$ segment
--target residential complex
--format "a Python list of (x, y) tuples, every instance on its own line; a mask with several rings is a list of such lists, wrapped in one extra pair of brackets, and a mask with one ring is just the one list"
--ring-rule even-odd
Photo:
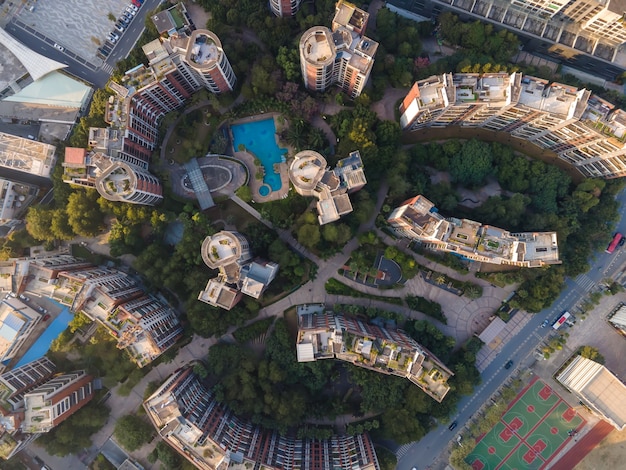
[(205, 289), (199, 293), (198, 299), (210, 305), (229, 310), (239, 302), (243, 294), (258, 299), (278, 273), (278, 264), (269, 261), (253, 260), (248, 240), (238, 232), (222, 231), (214, 235), (206, 237), (201, 248), (203, 261), (210, 268), (219, 270), (218, 276), (209, 280)]
[(163, 189), (159, 180), (147, 171), (147, 163), (132, 159), (128, 162), (119, 159), (124, 153), (118, 153), (119, 157), (111, 157), (100, 152), (93, 151), (88, 153), (85, 149), (70, 147), (66, 147), (65, 153), (63, 181), (70, 184), (95, 188), (102, 197), (108, 200), (113, 201), (147, 205), (155, 205), (161, 202), (163, 198)]
[(368, 323), (358, 318), (334, 314), (329, 312), (321, 313), (298, 313), (297, 357), (299, 362), (307, 362), (331, 358), (340, 360), (381, 373), (394, 375), (406, 378), (436, 401), (442, 402), (449, 390), (448, 379), (454, 374), (435, 356), (401, 330), (386, 327), (381, 324)]
[(38, 435), (24, 433), (21, 428), (24, 418), (24, 395), (43, 383), (52, 378), (56, 371), (56, 366), (45, 356), (35, 361), (31, 362), (0, 375), (0, 458), (9, 459), (32, 441)]
[(318, 198), (317, 207), (319, 224), (323, 225), (338, 220), (342, 216), (349, 213), (353, 210), (349, 194), (359, 190), (367, 183), (360, 154), (357, 150), (351, 153), (348, 157), (338, 161), (336, 168), (332, 170), (328, 169), (326, 160), (320, 153), (310, 150), (305, 150), (296, 154), (289, 168), (289, 177), (297, 193), (304, 196)]
[(626, 386), (604, 366), (587, 358), (577, 355), (556, 378), (562, 384), (571, 392), (580, 398), (583, 402), (620, 431), (626, 429), (626, 408), (624, 404), (626, 397)]
[(588, 59), (580, 64), (588, 64), (586, 68), (593, 74), (594, 68), (608, 68), (616, 71), (625, 67), (626, 60), (620, 47), (626, 42), (626, 28), (623, 23), (624, 3), (619, 0), (513, 0), (505, 2), (498, 0), (480, 0), (469, 2), (462, 0), (388, 0), (390, 4), (430, 18), (435, 17), (443, 11), (448, 10), (460, 15), (492, 23), (498, 27), (507, 28), (537, 43), (540, 51), (567, 62), (582, 56)]
[[(134, 278), (125, 273), (112, 268), (96, 267), (81, 259), (68, 255), (60, 255), (35, 259), (21, 259), (12, 261), (3, 274), (8, 277), (18, 293), (25, 292), (49, 297), (70, 308), (73, 313), (80, 313), (102, 325), (117, 341), (117, 348), (127, 350), (131, 360), (141, 367), (151, 362), (173, 345), (182, 335), (182, 329), (175, 311), (162, 299), (153, 294), (147, 294)], [(24, 316), (30, 311), (39, 318), (39, 314), (20, 303), (18, 313)], [(16, 299), (10, 298), (4, 301), (9, 304), (20, 302)], [(13, 321), (9, 323), (15, 331), (17, 324)]]
[(182, 329), (175, 311), (164, 301), (144, 291), (133, 278), (126, 274), (111, 268), (93, 267), (72, 271), (65, 271), (58, 274), (52, 298), (70, 307), (72, 311), (82, 313), (92, 320), (101, 323), (118, 342), (117, 347), (128, 351), (130, 358), (140, 367), (150, 363), (174, 344), (182, 335)]
[(449, 252), (468, 260), (521, 267), (539, 267), (552, 264), (560, 264), (556, 232), (533, 232), (511, 233), (503, 229), (479, 223), (468, 219), (446, 218), (439, 213), (433, 203), (420, 194), (404, 202), (389, 215), (388, 222), (398, 235), (419, 241), (427, 248), (437, 251)]
[(242, 420), (224, 405), (216, 400), (207, 386), (194, 374), (191, 365), (178, 370), (144, 402), (144, 408), (161, 437), (179, 453), (201, 470), (244, 470), (250, 468), (262, 468), (270, 470), (321, 469), (354, 470), (378, 470), (379, 466), (372, 441), (367, 434), (348, 436), (335, 436), (326, 440), (300, 439), (290, 436), (283, 436), (274, 431), (265, 430), (257, 425)]
[(373, 65), (378, 43), (364, 36), (370, 14), (349, 3), (339, 0), (336, 5), (336, 11), (332, 24), (332, 30), (322, 26), (315, 26), (306, 31), (301, 37), (299, 45), (301, 70), (305, 85), (310, 90), (323, 92), (335, 83), (353, 98), (360, 95), (370, 75)]
[(401, 118), (400, 122), (403, 129), (414, 130), (427, 127), (444, 127), (450, 125), (481, 128), (509, 133), (514, 137), (525, 140), (554, 153), (562, 160), (575, 168), (586, 177), (616, 178), (626, 175), (626, 112), (586, 90), (516, 73), (473, 74), (469, 73), (450, 73), (439, 76), (433, 76), (415, 83), (400, 106)]
[(276, 16), (281, 17), (289, 17), (294, 16), (297, 12), (300, 6), (302, 0), (270, 0), (270, 9)]
[(41, 319), (41, 314), (31, 308), (18, 299), (7, 295), (5, 299), (0, 300), (0, 363), (6, 364), (15, 357), (20, 348), (29, 337), (37, 324)]
[[(143, 50), (148, 60), (148, 66), (140, 64), (125, 73), (121, 84), (110, 82), (109, 86), (116, 94), (116, 98), (107, 106), (106, 119), (114, 128), (122, 130), (124, 137), (123, 151), (135, 157), (148, 161), (157, 144), (159, 133), (159, 121), (165, 114), (178, 108), (195, 92), (203, 88), (215, 93), (222, 93), (232, 91), (236, 82), (236, 78), (218, 37), (208, 30), (198, 30), (190, 31), (191, 25), (186, 27), (169, 29), (170, 37), (157, 39), (143, 46)], [(157, 25), (165, 27), (160, 20)]]
[(24, 404), (24, 421), (21, 426), (24, 432), (33, 433), (40, 433), (47, 432), (68, 418), (91, 400), (94, 394), (93, 378), (83, 370), (54, 376), (34, 389), (24, 394), (23, 398)]

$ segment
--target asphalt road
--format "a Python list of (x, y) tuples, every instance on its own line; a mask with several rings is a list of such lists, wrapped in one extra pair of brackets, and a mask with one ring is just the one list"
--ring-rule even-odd
[(44, 32), (37, 31), (25, 24), (17, 18), (13, 18), (5, 28), (11, 35), (33, 50), (45, 56), (67, 65), (65, 71), (80, 79), (88, 82), (98, 88), (104, 88), (117, 61), (126, 57), (135, 45), (143, 31), (145, 22), (148, 12), (156, 8), (162, 0), (146, 0), (131, 23), (129, 28), (122, 34), (115, 47), (104, 63), (94, 56), (90, 61), (86, 61), (68, 48), (61, 52), (53, 47), (55, 41), (47, 37)]
[[(558, 318), (563, 311), (571, 308), (585, 297), (593, 286), (598, 282), (617, 273), (626, 256), (626, 246), (609, 255), (603, 252), (598, 253), (592, 262), (590, 271), (574, 279), (567, 279), (565, 289), (551, 307), (533, 316), (514, 338), (505, 345), (497, 357), (482, 373), (482, 382), (473, 395), (465, 397), (459, 402), (457, 414), (451, 417), (458, 422), (458, 429), (452, 432), (447, 429), (448, 424), (441, 425), (434, 429), (423, 438), (409, 447), (398, 461), (397, 470), (409, 470), (414, 467), (422, 469), (432, 464), (446, 448), (452, 439), (471, 417), (495, 392), (498, 388), (513, 372), (514, 368), (504, 370), (504, 364), (510, 359), (514, 359), (517, 364), (528, 356), (550, 332), (551, 328), (541, 328), (541, 323), (547, 318), (551, 323)], [(626, 233), (626, 191), (619, 194), (617, 198), (621, 205), (621, 219), (617, 226), (617, 232)]]

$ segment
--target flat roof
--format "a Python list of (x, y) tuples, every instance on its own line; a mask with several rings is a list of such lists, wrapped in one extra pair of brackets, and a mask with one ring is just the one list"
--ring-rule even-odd
[(29, 139), (11, 135), (0, 132), (0, 166), (27, 173), (38, 176), (49, 177), (54, 165), (55, 158), (54, 154), (56, 148), (51, 145)]
[(577, 356), (556, 379), (572, 391), (577, 393), (587, 401), (609, 420), (617, 429), (622, 430), (626, 428), (626, 392), (626, 386), (604, 366), (581, 356)]

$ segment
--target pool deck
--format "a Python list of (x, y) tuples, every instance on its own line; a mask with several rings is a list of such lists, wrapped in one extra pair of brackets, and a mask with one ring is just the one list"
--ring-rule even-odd
[[(265, 184), (262, 179), (257, 179), (256, 175), (259, 169), (254, 161), (256, 159), (252, 153), (245, 151), (239, 151), (234, 148), (234, 140), (230, 130), (231, 138), (231, 147), (234, 158), (240, 160), (247, 168), (250, 176), (248, 183), (250, 187), (253, 201), (259, 203), (277, 200), (287, 197), (290, 189), (290, 183), (288, 175), (288, 167), (287, 163), (277, 163), (282, 184), (280, 190), (276, 191), (271, 191), (267, 196), (263, 196), (259, 193), (259, 189)], [(275, 136), (276, 143), (279, 148), (288, 148), (288, 153), (284, 156), (287, 161), (293, 154), (293, 149), (279, 140), (279, 132), (286, 125), (281, 122), (283, 119), (279, 113), (267, 113), (243, 118), (232, 122), (230, 126), (266, 120), (270, 118), (274, 118), (274, 123), (276, 130)]]

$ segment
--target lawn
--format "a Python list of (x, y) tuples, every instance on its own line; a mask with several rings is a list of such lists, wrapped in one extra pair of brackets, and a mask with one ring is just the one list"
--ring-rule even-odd
[(183, 164), (195, 157), (203, 156), (208, 152), (210, 144), (221, 118), (219, 114), (212, 107), (208, 106), (207, 107), (196, 110), (182, 116), (178, 122), (175, 129), (166, 144), (166, 158), (174, 160), (177, 164)]

